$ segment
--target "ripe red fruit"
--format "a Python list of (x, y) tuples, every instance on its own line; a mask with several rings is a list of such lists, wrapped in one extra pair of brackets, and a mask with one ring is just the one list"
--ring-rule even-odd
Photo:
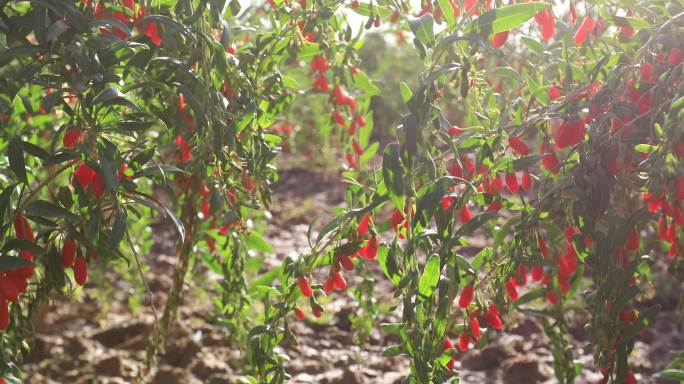
[(559, 161), (553, 148), (549, 144), (543, 143), (540, 150), (542, 157), (542, 163), (543, 167), (554, 174), (558, 174), (560, 171)]
[(369, 260), (373, 260), (377, 255), (379, 245), (379, 241), (376, 236), (372, 236), (366, 243), (366, 245), (359, 250), (359, 255)]
[(305, 312), (302, 309), (297, 307), (296, 309), (295, 307), (295, 313), (296, 317), (300, 320), (304, 320), (306, 315), (305, 316)]
[(300, 290), (303, 296), (307, 297), (311, 297), (312, 294), (312, 290), (308, 280), (305, 276), (301, 276), (298, 281)]
[(366, 213), (361, 219), (357, 228), (357, 234), (361, 236), (365, 235), (369, 232), (369, 228), (370, 220), (371, 220), (370, 213)]
[(77, 284), (82, 286), (86, 283), (87, 279), (87, 263), (85, 257), (81, 256), (77, 256), (75, 260), (73, 268), (74, 270), (74, 277)]
[(576, 45), (580, 45), (584, 44), (586, 40), (589, 33), (591, 33), (596, 26), (596, 22), (589, 16), (587, 16), (577, 30), (574, 36), (574, 41)]
[(358, 141), (354, 140), (352, 144), (352, 146), (356, 155), (361, 156), (363, 153), (364, 152), (360, 145)]
[(334, 283), (332, 279), (330, 278), (328, 278), (324, 283), (323, 291), (327, 294), (328, 294), (333, 291), (334, 287)]
[[(442, 351), (451, 350), (455, 350), (455, 348), (452, 342), (447, 338), (445, 338)], [(452, 357), (446, 366), (449, 370), (453, 370), (455, 362), (455, 358), (453, 357)]]
[(459, 349), (464, 352), (468, 350), (469, 344), (471, 340), (470, 341), (470, 336), (465, 332), (464, 332), (460, 334), (459, 339)]
[(620, 312), (619, 317), (619, 319), (624, 322), (632, 322), (636, 321), (638, 317), (637, 316), (636, 312), (633, 310), (624, 309)]
[(317, 308), (312, 308), (312, 312), (316, 318), (320, 318), (321, 317), (323, 312), (319, 309)]
[(340, 271), (335, 271), (332, 276), (334, 288), (340, 290), (345, 290), (347, 287), (347, 283), (342, 274)]
[(474, 288), (472, 284), (465, 286), (462, 291), (459, 300), (459, 307), (463, 309), (467, 308), (470, 304), (472, 301), (474, 292)]
[(254, 183), (252, 178), (248, 171), (244, 171), (242, 174), (243, 183), (246, 190), (250, 192), (254, 190)]
[(638, 250), (640, 245), (639, 244), (639, 235), (636, 229), (633, 229), (630, 233), (628, 241), (628, 249), (634, 251)]
[(494, 48), (499, 48), (503, 46), (506, 42), (509, 34), (509, 31), (505, 31), (497, 33), (493, 36), (493, 38), (492, 43)]
[(505, 284), (505, 289), (507, 294), (512, 301), (517, 301), (518, 297), (516, 282), (514, 278), (510, 278)]
[(487, 311), (484, 315), (491, 327), (497, 330), (501, 330), (504, 326), (503, 322), (500, 317), (500, 314), (495, 304), (491, 304)]
[(353, 155), (348, 153), (347, 155), (346, 153), (346, 159), (349, 166), (349, 167), (353, 168), (357, 168), (357, 162)]
[(61, 254), (62, 263), (65, 268), (72, 267), (74, 263), (76, 257), (77, 245), (75, 240), (71, 238), (64, 240), (64, 243)]
[(480, 329), (480, 325), (478, 320), (477, 317), (472, 317), (472, 318), (469, 323), (469, 327), (472, 333), (476, 340), (480, 338), (481, 334)]
[(210, 204), (208, 200), (207, 199), (203, 199), (201, 202), (201, 211), (204, 217), (205, 218), (209, 218), (210, 214)]
[(670, 53), (667, 60), (670, 65), (675, 65), (679, 64), (682, 60), (682, 51), (678, 48), (673, 48), (670, 52)]
[(317, 89), (326, 92), (329, 90), (329, 85), (327, 79), (324, 75), (320, 75), (318, 76), (317, 76), (313, 83), (314, 90), (315, 89)]
[[(27, 279), (33, 276), (34, 272), (34, 267), (32, 266), (24, 266), (15, 271), (17, 272), (19, 277), (23, 279)], [(23, 250), (19, 252), (19, 257), (25, 260), (29, 261), (33, 261), (33, 256), (31, 252), (24, 250)]]
[(63, 138), (63, 143), (65, 147), (70, 149), (81, 143), (84, 137), (84, 133), (82, 131), (75, 129), (71, 129), (66, 132)]
[(366, 120), (364, 116), (360, 116), (360, 115), (355, 117), (354, 122), (358, 125), (362, 127), (366, 126)]
[(676, 183), (676, 191), (675, 196), (677, 200), (684, 200), (684, 176), (681, 176), (677, 178)]
[(466, 223), (471, 220), (472, 216), (468, 206), (466, 205), (464, 205), (461, 209), (459, 215), (462, 222), (462, 223)]
[(333, 119), (338, 125), (343, 126), (346, 124), (346, 121), (338, 111), (333, 111), (332, 119), (333, 117)]
[(339, 261), (342, 266), (345, 270), (350, 271), (354, 269), (354, 265), (352, 261), (349, 257), (348, 255), (342, 255), (339, 257)]
[(216, 248), (215, 241), (211, 236), (207, 235), (205, 237), (205, 241), (210, 252), (215, 252)]
[(526, 192), (530, 190), (531, 188), (531, 184), (532, 182), (530, 172), (526, 171), (525, 170), (522, 174), (521, 179), (521, 188)]
[(637, 384), (637, 381), (632, 371), (631, 370), (627, 372), (625, 379), (625, 384)]
[(513, 151), (522, 156), (526, 156), (530, 154), (530, 151), (528, 146), (524, 141), (519, 138), (515, 136), (510, 136), (508, 140), (509, 146)]
[(493, 200), (488, 207), (486, 211), (490, 212), (494, 212), (499, 211), (502, 207), (502, 203), (498, 200)]
[(17, 238), (32, 241), (34, 240), (34, 235), (29, 223), (27, 219), (24, 215), (20, 213), (15, 218), (13, 223)]
[(10, 279), (7, 274), (3, 273), (0, 276), (0, 293), (3, 298), (7, 300), (15, 302), (18, 298), (19, 293), (16, 286), (14, 284)]
[(531, 276), (534, 281), (538, 281), (542, 280), (544, 276), (544, 272), (542, 267), (536, 266), (531, 269)]
[(551, 100), (555, 100), (561, 97), (561, 92), (559, 88), (557, 86), (553, 85), (549, 88), (548, 93), (548, 95)]
[(463, 131), (460, 127), (456, 126), (452, 126), (448, 128), (448, 132), (450, 136), (459, 136)]
[(80, 184), (83, 189), (86, 189), (87, 187), (92, 181), (96, 174), (96, 172), (85, 163), (81, 163), (74, 173), (75, 180)]
[(581, 119), (570, 123), (566, 122), (561, 123), (556, 133), (555, 139), (557, 147), (561, 149), (567, 147), (573, 146), (575, 145), (584, 139), (585, 131), (584, 123)]
[(513, 194), (517, 193), (519, 189), (519, 187), (516, 173), (507, 173), (505, 176), (506, 186), (509, 191)]
[(355, 9), (359, 8), (360, 4), (361, 3), (357, 0), (353, 0), (351, 4), (351, 7)]
[(7, 301), (3, 298), (0, 298), (0, 330), (5, 330), (8, 328), (10, 320), (9, 315), (9, 310)]
[(104, 179), (100, 173), (95, 173), (95, 174), (92, 180), (92, 191), (94, 195), (97, 199), (101, 198), (105, 191)]
[(535, 21), (541, 26), (542, 38), (546, 41), (550, 40), (553, 36), (555, 31), (555, 17), (553, 13), (551, 8), (549, 7), (538, 13), (535, 17)]
[(556, 295), (552, 290), (548, 290), (546, 293), (546, 297), (549, 302), (554, 305), (555, 305), (558, 303), (558, 299)]

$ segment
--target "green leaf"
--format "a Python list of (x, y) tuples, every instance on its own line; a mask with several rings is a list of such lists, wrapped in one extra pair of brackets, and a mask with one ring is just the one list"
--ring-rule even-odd
[(380, 95), (381, 91), (367, 76), (364, 72), (359, 70), (354, 76), (355, 84), (362, 90), (370, 96)]
[(67, 219), (73, 221), (77, 220), (77, 216), (66, 209), (53, 203), (43, 200), (35, 200), (27, 205), (25, 209), (25, 213), (27, 216), (42, 217), (55, 217)]
[(247, 236), (246, 240), (247, 246), (251, 249), (261, 252), (266, 253), (271, 253), (273, 250), (270, 244), (256, 231), (253, 231)]
[(27, 175), (25, 166), (25, 162), (21, 138), (17, 137), (14, 137), (9, 141), (7, 150), (8, 152), (7, 156), (8, 156), (10, 166), (12, 170), (20, 181), (27, 183)]
[(385, 7), (376, 5), (374, 3), (372, 7), (367, 3), (360, 3), (358, 7), (354, 8), (352, 7), (353, 11), (360, 15), (368, 17), (369, 16), (373, 16), (377, 15), (383, 18), (387, 17), (391, 15), (391, 11)]
[(428, 46), (432, 46), (434, 42), (434, 19), (431, 13), (427, 13), (417, 18), (413, 19), (409, 21), (409, 25), (415, 36), (417, 40), (424, 44)]
[(441, 266), (441, 262), (440, 257), (436, 254), (434, 254), (429, 257), (419, 281), (418, 288), (418, 293), (422, 296), (428, 298), (432, 296), (433, 292), (439, 281)]
[(0, 256), (0, 271), (6, 271), (33, 265), (32, 263), (24, 259), (19, 257), (5, 256)]
[(457, 21), (452, 8), (451, 4), (449, 0), (439, 0), (438, 2), (440, 8), (450, 30), (456, 25)]
[(400, 90), (401, 95), (404, 102), (407, 103), (412, 99), (413, 95), (413, 94), (409, 86), (404, 82), (400, 82), (399, 84)]
[(126, 99), (125, 95), (117, 89), (113, 87), (108, 87), (103, 90), (96, 95), (93, 99), (93, 104), (102, 106), (103, 107), (114, 105), (119, 105), (126, 106), (136, 111), (139, 110), (138, 106), (132, 102)]
[(4, 254), (11, 250), (25, 250), (31, 252), (35, 256), (44, 254), (44, 250), (34, 242), (32, 241), (21, 239), (9, 239), (4, 245), (0, 252)]
[(466, 34), (476, 33), (482, 36), (489, 36), (501, 32), (510, 30), (518, 27), (533, 17), (542, 10), (550, 6), (550, 3), (538, 2), (530, 2), (526, 3), (518, 3), (491, 10), (486, 12), (470, 23), (464, 29)]

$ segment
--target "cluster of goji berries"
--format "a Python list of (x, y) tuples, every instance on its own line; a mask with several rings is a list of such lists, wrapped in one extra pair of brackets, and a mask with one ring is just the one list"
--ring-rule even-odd
[[(373, 217), (370, 213), (366, 213), (360, 219), (352, 241), (360, 242), (359, 248), (355, 252), (347, 254), (343, 253), (336, 254), (328, 275), (322, 287), (323, 292), (328, 295), (334, 290), (345, 290), (348, 286), (343, 274), (343, 270), (349, 272), (353, 271), (355, 267), (354, 260), (357, 256), (365, 259), (371, 261), (376, 258), (380, 242), (378, 237), (373, 227)], [(312, 298), (313, 292), (309, 279), (303, 275), (298, 280), (299, 290), (304, 297), (311, 298), (310, 302), (312, 311), (315, 317), (320, 317), (323, 311), (322, 307)], [(304, 311), (300, 308), (295, 308), (295, 313), (298, 318), (303, 319), (305, 315)]]
[[(136, 13), (136, 4), (134, 0), (121, 0), (121, 5), (130, 10), (133, 16), (130, 16), (123, 12), (115, 10), (111, 10), (107, 8), (103, 1), (99, 1), (96, 6), (94, 11), (96, 18), (107, 19), (112, 18), (128, 26), (135, 24), (138, 31), (149, 38), (155, 46), (160, 46), (162, 42), (161, 34), (158, 25), (153, 21), (140, 22), (145, 16), (144, 6), (139, 6)], [(129, 36), (122, 30), (114, 25), (113, 29), (114, 35), (125, 41)], [(91, 6), (91, 0), (82, 0), (86, 6)], [(109, 30), (103, 29), (102, 33), (109, 33)]]
[[(331, 91), (329, 99), (334, 108), (332, 112), (331, 118), (334, 123), (341, 127), (347, 127), (347, 131), (351, 142), (351, 151), (346, 154), (346, 159), (350, 168), (358, 168), (358, 157), (362, 155), (364, 151), (359, 142), (355, 137), (358, 127), (364, 127), (366, 124), (366, 119), (357, 109), (357, 103), (354, 97), (349, 94), (342, 86), (336, 85)], [(324, 55), (317, 55), (311, 61), (311, 69), (315, 77), (313, 84), (314, 89), (324, 92), (328, 92), (330, 88), (327, 78), (325, 75), (329, 68), (329, 63), (327, 59)], [(354, 66), (349, 69), (352, 76), (358, 73), (358, 69)]]
[[(16, 302), (20, 294), (26, 292), (28, 285), (28, 280), (34, 275), (34, 267), (31, 265), (12, 269), (0, 273), (0, 330), (5, 330), (9, 325), (10, 320), (9, 311), (9, 302)], [(23, 214), (18, 213), (13, 222), (15, 232), (18, 239), (31, 242), (35, 242), (35, 236), (28, 220)], [(27, 250), (20, 250), (19, 257), (29, 262), (33, 262), (33, 253)]]

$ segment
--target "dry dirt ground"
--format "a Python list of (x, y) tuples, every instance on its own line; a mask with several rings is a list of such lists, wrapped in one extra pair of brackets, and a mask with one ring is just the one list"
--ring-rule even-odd
[[(38, 323), (34, 351), (19, 367), (25, 372), (25, 382), (35, 384), (66, 383), (135, 383), (143, 365), (148, 337), (154, 322), (149, 299), (143, 297), (139, 311), (132, 312), (127, 302), (133, 293), (131, 284), (112, 275), (111, 303), (107, 308), (86, 289), (82, 296), (75, 298), (59, 297), (45, 307)], [(348, 316), (358, 309), (350, 294), (337, 294), (328, 306), (325, 322), (293, 321), (293, 329), (299, 344), (285, 344), (282, 349), (292, 358), (286, 365), (294, 383), (400, 383), (409, 368), (406, 357), (385, 358), (381, 356), (384, 347), (396, 341), (388, 338), (375, 327), (362, 347), (355, 345), (353, 330)], [(206, 293), (191, 288), (187, 290), (178, 325), (173, 329), (166, 355), (162, 357), (152, 383), (236, 383), (241, 373), (242, 356), (224, 329), (212, 321), (212, 307)], [(487, 347), (462, 354), (456, 362), (463, 383), (555, 383), (547, 340), (538, 322), (532, 318), (506, 319), (508, 330), (494, 335)], [(341, 204), (345, 192), (338, 175), (330, 172), (291, 169), (283, 172), (276, 191), (267, 237), (277, 255), (265, 263), (273, 266), (287, 256), (295, 256), (305, 247), (308, 221), (317, 216), (319, 226), (331, 215), (331, 207)], [(656, 383), (652, 376), (669, 361), (673, 350), (684, 349), (684, 333), (673, 303), (666, 303), (654, 325), (640, 337), (631, 360), (640, 383)], [(174, 261), (172, 231), (166, 225), (156, 225), (153, 234), (155, 244), (144, 260), (150, 267), (146, 274), (157, 309), (161, 307), (171, 286), (170, 272)], [(578, 318), (572, 328), (575, 358), (587, 366), (577, 383), (591, 383), (599, 378), (592, 368), (591, 346), (583, 329), (584, 319)], [(391, 300), (391, 287), (377, 270), (376, 296)], [(399, 320), (398, 314), (381, 314), (377, 323)]]

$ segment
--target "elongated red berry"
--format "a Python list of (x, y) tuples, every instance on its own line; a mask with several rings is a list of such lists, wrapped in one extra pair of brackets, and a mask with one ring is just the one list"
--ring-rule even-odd
[(7, 274), (3, 273), (0, 276), (0, 293), (4, 299), (14, 302), (17, 301), (19, 293), (16, 287), (12, 281)]
[(683, 56), (682, 51), (678, 48), (673, 48), (670, 52), (667, 62), (671, 65), (676, 65), (682, 62), (682, 58)]
[(327, 278), (325, 282), (324, 281), (323, 291), (327, 294), (328, 294), (333, 291), (334, 287), (334, 283), (332, 279), (333, 278)]
[(304, 320), (306, 315), (304, 311), (300, 308), (298, 307), (296, 308), (295, 309), (295, 313), (296, 317), (300, 320)]
[(82, 188), (86, 189), (91, 182), (95, 176), (96, 172), (85, 163), (81, 163), (74, 173), (75, 179), (81, 186)]
[(377, 255), (379, 245), (379, 241), (377, 237), (373, 236), (368, 239), (368, 240), (364, 246), (359, 250), (359, 255), (369, 260), (373, 260)]
[(491, 327), (497, 330), (501, 330), (504, 326), (503, 322), (500, 317), (500, 314), (496, 305), (492, 304), (488, 307), (486, 315), (484, 315)]
[(34, 240), (34, 235), (29, 222), (27, 218), (23, 214), (19, 213), (15, 218), (13, 223), (17, 238), (32, 241)]
[(299, 279), (298, 284), (299, 282), (299, 288), (303, 296), (307, 297), (311, 297), (312, 293), (312, 290), (310, 284), (308, 280), (305, 276), (301, 276)]
[[(16, 271), (18, 275), (23, 279), (28, 279), (33, 276), (34, 272), (34, 266), (30, 265), (31, 266), (25, 266), (20, 268)], [(19, 257), (25, 260), (29, 261), (33, 261), (33, 256), (31, 252), (25, 250), (19, 251)]]
[(524, 141), (519, 138), (515, 136), (510, 136), (508, 140), (509, 144), (509, 146), (513, 151), (522, 156), (526, 156), (530, 154), (530, 151), (528, 146)]
[(181, 93), (179, 96), (179, 111), (182, 115), (184, 113), (185, 109), (185, 104), (184, 95)]
[(635, 251), (639, 249), (639, 235), (637, 230), (633, 229), (630, 233), (628, 241), (628, 249), (632, 251)]
[(541, 145), (542, 164), (546, 169), (554, 174), (558, 174), (560, 172), (559, 161), (554, 150), (547, 143)]
[(5, 330), (8, 328), (10, 321), (9, 314), (9, 310), (7, 301), (3, 298), (0, 298), (0, 330)]
[(348, 271), (352, 271), (354, 269), (354, 265), (352, 261), (348, 255), (341, 255), (339, 258), (340, 265), (346, 270)]
[(565, 122), (561, 123), (556, 133), (555, 139), (557, 147), (562, 149), (562, 148), (574, 146), (578, 143), (583, 140), (586, 131), (582, 120), (578, 120), (571, 122)]
[(681, 176), (677, 178), (676, 183), (676, 191), (675, 196), (677, 200), (684, 200), (684, 176)]
[(512, 301), (517, 301), (518, 297), (518, 295), (516, 283), (515, 279), (511, 278), (505, 283), (505, 289), (507, 294)]
[(519, 186), (516, 173), (512, 172), (514, 173), (507, 173), (505, 176), (506, 186), (510, 193), (514, 194), (518, 192), (519, 188)]
[(479, 319), (478, 321), (477, 317), (472, 317), (472, 318), (469, 323), (469, 328), (471, 331), (476, 340), (480, 338), (481, 334), (480, 327)]
[[(443, 344), (443, 348), (442, 350), (443, 352), (449, 350), (455, 350), (455, 348), (452, 342), (447, 338), (446, 337)], [(446, 366), (449, 370), (453, 370), (455, 363), (455, 359), (456, 358), (452, 357)]]
[(493, 36), (493, 38), (492, 43), (494, 48), (499, 48), (503, 46), (506, 42), (509, 34), (509, 31), (505, 31), (497, 33)]
[(469, 344), (471, 340), (469, 334), (465, 332), (464, 332), (460, 334), (459, 339), (459, 349), (464, 352), (468, 350)]
[(524, 171), (522, 172), (521, 181), (521, 187), (524, 191), (528, 192), (531, 188), (532, 181), (530, 172), (528, 171)]
[(106, 189), (105, 190), (104, 180), (101, 174), (96, 172), (93, 178), (92, 179), (92, 190), (93, 194), (97, 200), (98, 199), (101, 198), (104, 193)]
[(471, 220), (472, 216), (470, 211), (468, 205), (464, 205), (461, 209), (459, 215), (460, 219), (462, 223), (466, 223)]
[(538, 238), (538, 244), (540, 251), (545, 259), (549, 259), (548, 247), (544, 239), (540, 235)]
[(459, 299), (459, 307), (463, 309), (467, 308), (470, 304), (471, 303), (473, 298), (474, 288), (472, 284), (471, 284), (464, 287)]
[(591, 33), (596, 26), (594, 19), (589, 16), (587, 16), (577, 30), (574, 36), (574, 41), (576, 45), (580, 45), (584, 44), (587, 38), (589, 33)]
[(64, 243), (61, 254), (62, 263), (65, 268), (73, 267), (76, 256), (77, 249), (77, 245), (75, 240), (71, 238), (64, 240)]
[(75, 260), (73, 268), (74, 270), (74, 277), (77, 284), (82, 286), (86, 283), (87, 279), (87, 262), (84, 256), (77, 256)]
[(367, 212), (361, 219), (357, 228), (357, 234), (361, 236), (366, 235), (369, 231), (369, 227), (371, 219), (370, 213)]
[(347, 283), (342, 274), (340, 271), (335, 271), (332, 276), (334, 288), (340, 290), (345, 290), (347, 287)]
[(82, 131), (75, 129), (69, 129), (64, 135), (63, 139), (63, 143), (65, 147), (70, 149), (81, 143), (84, 137), (84, 133)]
[(354, 140), (352, 144), (353, 149), (357, 156), (361, 156), (364, 152), (360, 145), (358, 141)]
[(550, 303), (554, 305), (558, 303), (558, 299), (556, 294), (551, 290), (547, 290), (546, 294), (546, 298)]
[(536, 266), (531, 269), (531, 274), (532, 280), (536, 281), (540, 281), (542, 280), (544, 276), (544, 272), (542, 267)]

